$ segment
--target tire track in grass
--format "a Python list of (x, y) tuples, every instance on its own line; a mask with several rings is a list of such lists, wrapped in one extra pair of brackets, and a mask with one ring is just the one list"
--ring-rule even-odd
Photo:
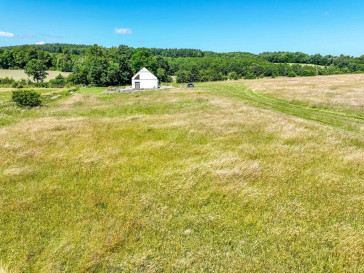
[(364, 116), (360, 115), (353, 115), (342, 112), (315, 107), (315, 108), (296, 103), (294, 103), (284, 100), (261, 94), (243, 86), (238, 87), (226, 85), (214, 86), (206, 84), (207, 90), (216, 94), (238, 98), (245, 101), (254, 106), (272, 110), (309, 120), (314, 121), (333, 127), (346, 131), (355, 133), (363, 138), (364, 134), (363, 129), (364, 127)]

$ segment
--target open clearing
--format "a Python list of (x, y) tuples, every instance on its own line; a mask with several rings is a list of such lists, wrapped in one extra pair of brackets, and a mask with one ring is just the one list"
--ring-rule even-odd
[[(0, 69), (0, 78), (5, 78), (7, 77), (15, 79), (13, 80), (29, 79), (34, 80), (26, 74), (25, 74), (24, 70), (18, 70), (4, 69)], [(66, 72), (54, 71), (48, 70), (47, 72), (48, 74), (45, 80), (46, 81), (53, 79), (60, 74), (64, 76), (67, 76), (72, 73), (68, 72)]]
[(284, 79), (280, 78), (243, 81), (251, 88), (260, 93), (274, 97), (283, 99), (290, 102), (301, 102), (311, 107), (330, 108), (334, 107), (334, 109), (352, 112), (359, 112), (364, 115), (364, 74), (354, 74), (350, 75), (320, 76), (307, 78), (303, 77), (289, 78)]
[(95, 94), (101, 90), (84, 91), (41, 108), (29, 110), (19, 109), (5, 101), (0, 109), (0, 183), (0, 269), (27, 272), (178, 272), (182, 271), (239, 272), (362, 272), (364, 268), (364, 119), (361, 101), (364, 95), (364, 81), (357, 74), (325, 77), (287, 78), (197, 84), (197, 88), (120, 94)]

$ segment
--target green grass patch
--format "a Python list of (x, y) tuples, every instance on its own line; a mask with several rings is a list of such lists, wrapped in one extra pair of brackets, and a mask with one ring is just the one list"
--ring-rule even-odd
[(106, 90), (108, 88), (106, 87), (90, 87), (86, 88), (81, 88), (79, 92), (81, 94), (99, 94)]
[(116, 95), (114, 94), (104, 94), (106, 95), (101, 95), (97, 98), (102, 101), (111, 100), (116, 98)]
[(10, 118), (0, 128), (0, 270), (19, 272), (283, 272), (361, 272), (363, 268), (364, 225), (362, 196), (364, 188), (363, 136), (352, 132), (344, 122), (351, 123), (351, 119), (338, 115), (340, 130), (333, 130), (332, 121), (321, 111), (312, 120), (312, 109), (301, 108), (295, 104), (250, 92), (241, 82), (232, 87), (225, 83), (205, 83), (199, 88), (105, 95), (77, 93), (36, 109), (22, 109), (5, 102), (0, 109), (1, 116)]

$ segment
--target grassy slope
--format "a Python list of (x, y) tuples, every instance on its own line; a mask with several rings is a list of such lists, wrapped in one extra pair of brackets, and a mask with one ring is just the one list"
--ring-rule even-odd
[(322, 76), (312, 77), (280, 78), (272, 79), (268, 78), (256, 80), (244, 80), (242, 82), (252, 89), (262, 94), (281, 99), (291, 102), (306, 105), (311, 107), (331, 109), (344, 112), (364, 115), (364, 98), (363, 94), (364, 86), (364, 74), (353, 74), (349, 75)]
[(213, 84), (205, 84), (202, 86), (215, 93), (238, 98), (252, 105), (277, 111), (302, 118), (319, 122), (323, 124), (331, 126), (348, 131), (357, 133), (363, 137), (364, 132), (364, 117), (360, 112), (354, 113), (346, 113), (338, 110), (313, 107), (309, 106), (303, 103), (291, 102), (258, 93), (246, 87), (242, 87), (240, 83), (217, 83)]
[(99, 94), (103, 92), (103, 91), (107, 89), (107, 87), (91, 87), (87, 88), (81, 88), (80, 92), (78, 93), (83, 94)]
[[(0, 126), (11, 124), (25, 118), (35, 118), (44, 114), (44, 108), (26, 109), (26, 110), (18, 107), (13, 103), (11, 101), (12, 90), (18, 90), (20, 89), (4, 88), (0, 88)], [(43, 95), (49, 94), (58, 95), (55, 93), (70, 90), (66, 88), (27, 88), (24, 90), (33, 90)]]
[(21, 89), (11, 88), (0, 88), (0, 103), (11, 100), (12, 91), (17, 90), (33, 90), (38, 92), (42, 94), (47, 93), (58, 91), (67, 90), (64, 88), (25, 88)]
[(195, 89), (106, 95), (80, 94), (44, 108), (23, 111), (0, 129), (0, 212), (0, 267), (26, 271), (132, 271), (244, 271), (295, 272), (362, 271), (364, 262), (363, 181), (364, 176), (363, 137), (360, 133), (353, 134), (292, 116), (257, 102), (253, 103), (237, 93), (246, 90), (243, 85), (233, 86), (229, 83), (213, 83)]
[[(25, 70), (18, 70), (4, 69), (0, 69), (0, 78), (4, 78), (6, 77), (13, 78), (14, 80), (29, 79), (33, 80), (27, 76), (24, 71)], [(71, 73), (69, 72), (51, 71), (47, 71), (48, 73), (47, 78), (44, 80), (47, 81), (53, 79), (60, 74), (64, 75), (62, 76), (67, 76)]]

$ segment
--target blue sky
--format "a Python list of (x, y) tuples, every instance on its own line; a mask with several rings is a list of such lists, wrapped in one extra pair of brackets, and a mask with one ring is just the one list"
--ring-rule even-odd
[(56, 43), (97, 44), (109, 47), (124, 44), (135, 47), (182, 48), (195, 48), (220, 52), (235, 51), (245, 51), (255, 53), (267, 51), (301, 51), (306, 53), (339, 54), (358, 56), (364, 54), (364, 0), (358, 0), (295, 0), (234, 1), (230, 0), (220, 1), (207, 0), (165, 1), (114, 1), (110, 0), (98, 1), (90, 0), (40, 1), (0, 0), (0, 46), (10, 45), (44, 43)]

